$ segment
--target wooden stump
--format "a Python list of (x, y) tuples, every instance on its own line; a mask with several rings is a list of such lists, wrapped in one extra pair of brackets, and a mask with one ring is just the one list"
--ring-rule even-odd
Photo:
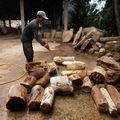
[(105, 69), (100, 66), (96, 66), (92, 71), (90, 75), (89, 76), (90, 80), (93, 81), (94, 84), (105, 83), (106, 71), (104, 70)]
[(109, 109), (108, 109), (111, 116), (116, 117), (117, 115), (117, 109), (109, 94), (105, 88), (100, 88), (100, 90), (106, 99), (108, 103)]
[(108, 92), (110, 95), (116, 107), (118, 112), (120, 113), (120, 94), (117, 89), (113, 86), (111, 85), (107, 85), (106, 87)]
[(108, 104), (106, 98), (103, 96), (101, 91), (100, 90), (99, 86), (97, 85), (96, 85), (92, 87), (91, 93), (97, 107), (98, 111), (104, 113), (102, 112), (107, 112), (108, 110)]
[(29, 94), (32, 88), (35, 84), (37, 81), (35, 77), (33, 76), (28, 76), (30, 75), (26, 76), (26, 77), (21, 83), (20, 81), (21, 86), (22, 84), (27, 90)]
[(46, 85), (47, 84), (48, 84), (50, 80), (50, 76), (48, 72), (47, 72), (44, 76), (35, 83), (38, 85), (42, 85), (40, 86), (45, 87)]
[(39, 85), (35, 85), (32, 89), (32, 90), (30, 94), (30, 100), (28, 104), (29, 109), (32, 110), (39, 110), (40, 108), (41, 101), (44, 93), (44, 88), (43, 88)]
[(51, 77), (50, 80), (50, 87), (51, 85), (54, 89), (56, 94), (57, 93), (62, 95), (66, 95), (73, 94), (74, 89), (72, 85), (72, 83), (68, 78), (67, 76), (58, 76), (54, 77)]
[(82, 87), (81, 87), (83, 92), (90, 93), (93, 86), (93, 84), (87, 75), (83, 80), (83, 82)]
[(27, 94), (27, 90), (24, 86), (17, 84), (12, 86), (11, 85), (9, 92), (8, 93), (6, 105), (6, 108), (12, 111), (20, 111), (25, 109), (26, 107)]
[(44, 93), (43, 97), (41, 101), (40, 108), (43, 113), (47, 113), (51, 112), (53, 106), (54, 98), (54, 89), (51, 87), (47, 87), (44, 92)]

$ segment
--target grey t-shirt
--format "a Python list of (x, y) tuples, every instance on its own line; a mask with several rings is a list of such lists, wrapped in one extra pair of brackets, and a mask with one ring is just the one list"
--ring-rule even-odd
[(45, 43), (42, 39), (42, 37), (39, 31), (40, 31), (41, 28), (39, 23), (38, 25), (35, 18), (34, 20), (33, 20), (27, 25), (26, 25), (25, 29), (24, 29), (21, 37), (21, 41), (24, 42), (28, 41), (32, 41), (34, 37), (43, 47), (45, 44)]

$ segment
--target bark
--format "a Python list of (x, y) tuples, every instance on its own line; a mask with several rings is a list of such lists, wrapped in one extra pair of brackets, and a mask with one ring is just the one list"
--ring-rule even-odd
[(24, 86), (17, 84), (12, 86), (11, 85), (9, 92), (8, 93), (6, 105), (6, 108), (12, 111), (20, 111), (25, 109), (27, 104), (26, 105), (27, 99), (27, 90)]
[(119, 8), (118, 0), (114, 0), (114, 9), (115, 15), (116, 23), (118, 34), (119, 36), (120, 34), (120, 21)]
[(107, 112), (108, 110), (108, 105), (107, 101), (103, 95), (102, 94), (98, 85), (96, 85), (92, 87), (91, 93), (95, 103), (99, 112)]
[(39, 110), (40, 108), (41, 101), (44, 93), (44, 88), (43, 88), (39, 85), (35, 85), (32, 89), (32, 90), (30, 94), (30, 100), (28, 104), (29, 109), (32, 110)]

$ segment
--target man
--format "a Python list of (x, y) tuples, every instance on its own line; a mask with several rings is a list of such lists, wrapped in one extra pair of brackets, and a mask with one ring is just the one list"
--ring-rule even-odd
[(50, 50), (49, 47), (49, 46), (47, 41), (43, 41), (42, 38), (40, 31), (41, 28), (44, 23), (44, 21), (48, 19), (48, 17), (47, 17), (45, 12), (43, 11), (39, 11), (38, 10), (36, 19), (33, 20), (27, 25), (26, 26), (22, 33), (21, 39), (23, 47), (23, 49), (27, 62), (31, 62), (33, 61), (33, 57), (34, 51), (33, 52), (32, 41), (34, 37), (42, 46), (43, 46), (49, 50)]

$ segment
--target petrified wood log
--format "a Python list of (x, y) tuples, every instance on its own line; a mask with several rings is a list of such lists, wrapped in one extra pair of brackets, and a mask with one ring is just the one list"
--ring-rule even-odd
[(117, 115), (117, 109), (115, 105), (108, 92), (105, 88), (100, 88), (100, 90), (106, 99), (108, 103), (109, 109), (108, 109), (111, 116), (116, 117)]
[(57, 64), (62, 65), (62, 62), (67, 61), (74, 61), (75, 59), (75, 57), (73, 56), (67, 57), (63, 57), (57, 56), (53, 58), (53, 61)]
[(62, 95), (66, 95), (73, 94), (74, 87), (73, 89), (72, 83), (68, 78), (67, 76), (58, 76), (54, 77), (51, 77), (50, 80), (50, 86), (52, 86), (54, 88), (55, 92)]
[(65, 75), (69, 76), (73, 74), (79, 74), (79, 75), (81, 78), (82, 79), (87, 76), (87, 71), (85, 70), (65, 70), (61, 72), (61, 74), (67, 76)]
[(82, 32), (83, 28), (81, 26), (78, 31), (75, 35), (73, 42), (73, 46), (77, 44), (79, 41), (82, 34)]
[(109, 68), (120, 71), (120, 67), (119, 63), (114, 60), (114, 58), (106, 56), (103, 56), (97, 59), (97, 64), (105, 68), (105, 69)]
[(77, 73), (75, 73), (68, 76), (68, 77), (71, 82), (72, 80), (72, 82), (74, 89), (77, 89), (75, 90), (80, 89), (80, 87), (83, 83), (83, 82), (79, 74)]
[(45, 85), (49, 83), (50, 79), (50, 76), (48, 72), (46, 72), (46, 74), (35, 83), (38, 85), (42, 85), (40, 86), (45, 87)]
[(30, 73), (30, 76), (34, 76), (37, 80), (38, 79), (44, 76), (46, 72), (47, 71), (43, 68), (40, 68), (36, 70), (35, 71)]
[(108, 104), (106, 98), (103, 96), (101, 91), (100, 90), (99, 86), (97, 85), (96, 85), (92, 87), (91, 93), (96, 105), (99, 112), (107, 112), (108, 110)]
[(28, 104), (29, 109), (32, 110), (39, 110), (40, 108), (41, 101), (44, 93), (44, 88), (39, 85), (35, 85), (32, 89), (30, 95), (30, 100)]
[(93, 86), (93, 84), (87, 75), (83, 80), (83, 83), (81, 88), (83, 89), (81, 90), (87, 93), (90, 93)]
[(35, 77), (33, 76), (27, 75), (29, 76), (25, 76), (27, 77), (22, 81), (21, 80), (20, 84), (23, 85), (27, 90), (29, 94), (32, 88), (35, 84), (37, 81)]
[(48, 72), (51, 74), (49, 75), (56, 73), (57, 69), (58, 69), (57, 65), (53, 62), (49, 63), (48, 64)]
[(106, 71), (104, 70), (105, 69), (100, 66), (96, 66), (92, 71), (90, 75), (89, 76), (90, 80), (93, 81), (94, 84), (105, 83)]
[(41, 101), (40, 108), (43, 113), (47, 113), (51, 112), (53, 106), (54, 98), (54, 89), (51, 87), (47, 87), (44, 92), (44, 93), (43, 97)]
[(17, 111), (24, 110), (25, 109), (27, 104), (26, 105), (27, 99), (27, 89), (23, 86), (19, 84), (18, 84), (11, 86), (9, 92), (8, 93), (6, 105), (6, 108), (12, 111)]
[(47, 65), (46, 67), (47, 62), (45, 61), (39, 61), (37, 62), (30, 62), (25, 65), (27, 72), (30, 73), (35, 71), (40, 68), (42, 68), (47, 69)]
[(63, 32), (63, 34), (62, 38), (63, 42), (66, 42), (64, 43), (69, 42), (72, 40), (73, 36), (73, 31), (74, 31), (71, 27), (71, 29)]
[(67, 61), (63, 62), (63, 65), (65, 65), (67, 69), (72, 70), (84, 70), (86, 65), (84, 62), (78, 61)]
[(118, 91), (114, 86), (110, 85), (106, 85), (106, 88), (112, 99), (116, 107), (118, 112), (120, 113), (120, 93)]

